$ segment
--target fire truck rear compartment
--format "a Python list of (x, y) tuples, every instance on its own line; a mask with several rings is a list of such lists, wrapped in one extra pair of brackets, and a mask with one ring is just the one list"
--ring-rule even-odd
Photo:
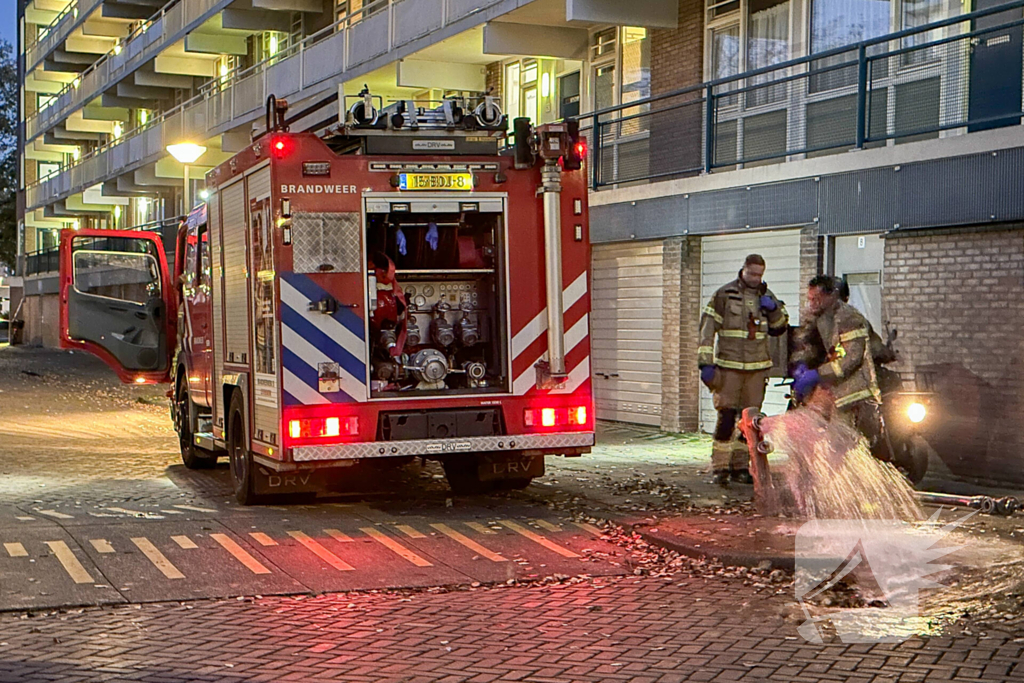
[(482, 409), (478, 408), (467, 409), (394, 412), (381, 412), (378, 421), (377, 439), (383, 441), (398, 441), (422, 439), (444, 439), (457, 437), (497, 436), (504, 433), (500, 410), (495, 408)]
[[(446, 196), (443, 200), (398, 202), (393, 200), (369, 202), (366, 223), (370, 333), (368, 341), (371, 364), (371, 398), (388, 398), (465, 395), (509, 392), (509, 383), (502, 200), (468, 202)], [(395, 270), (393, 283), (381, 276), (392, 263)], [(396, 283), (405, 303), (395, 301)]]

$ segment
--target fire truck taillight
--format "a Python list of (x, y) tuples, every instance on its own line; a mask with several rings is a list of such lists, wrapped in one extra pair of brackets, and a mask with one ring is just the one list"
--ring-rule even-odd
[(571, 407), (539, 408), (528, 408), (524, 410), (524, 426), (534, 428), (571, 427), (575, 428), (584, 427), (588, 424), (588, 408), (584, 406), (575, 406)]
[(271, 154), (278, 159), (282, 159), (290, 154), (294, 147), (294, 141), (288, 137), (279, 135), (274, 137), (271, 139), (270, 148)]
[(567, 139), (567, 143), (565, 147), (567, 151), (562, 158), (562, 165), (563, 169), (568, 171), (580, 169), (587, 154), (587, 149), (586, 140), (579, 136), (579, 121), (568, 121), (566, 135)]
[(294, 440), (318, 439), (345, 436), (353, 436), (358, 434), (358, 417), (352, 416), (348, 417), (337, 417), (303, 418), (290, 420), (288, 426), (289, 437)]

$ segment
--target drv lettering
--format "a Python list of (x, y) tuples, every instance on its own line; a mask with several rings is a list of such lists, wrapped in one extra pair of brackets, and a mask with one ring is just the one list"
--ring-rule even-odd
[(296, 486), (304, 486), (308, 484), (311, 478), (311, 474), (299, 475), (301, 476), (291, 475), (284, 476), (272, 475), (268, 476), (268, 486), (272, 488)]

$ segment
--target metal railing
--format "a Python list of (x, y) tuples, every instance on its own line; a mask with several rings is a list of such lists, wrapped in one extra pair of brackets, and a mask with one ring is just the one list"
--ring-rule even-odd
[[(130, 231), (150, 231), (160, 233), (169, 267), (173, 265), (177, 239), (178, 227), (185, 216), (178, 216), (125, 228)], [(59, 268), (59, 247), (53, 247), (26, 253), (24, 260), (24, 271), (20, 275), (27, 276), (57, 272)], [(95, 237), (85, 240), (83, 245), (76, 239), (76, 249), (82, 248), (99, 250), (132, 251), (133, 247), (130, 238), (106, 237)]]
[[(1024, 114), (1021, 93), (1022, 54), (1020, 50), (1024, 0), (1017, 0), (999, 6), (955, 17), (586, 114), (578, 116), (588, 140), (593, 188), (681, 177), (746, 166), (785, 162), (819, 155), (1018, 124)], [(991, 53), (978, 63), (979, 51), (1007, 44), (1002, 54)], [(1016, 15), (995, 16), (1014, 9)]]
[(35, 208), (111, 177), (130, 164), (155, 155), (165, 155), (165, 145), (199, 136), (207, 138), (214, 132), (229, 128), (242, 116), (259, 117), (269, 93), (282, 99), (325, 83), (380, 56), (477, 13), (483, 22), (481, 11), (505, 0), (375, 0), (359, 9), (341, 16), (335, 23), (251, 67), (235, 70), (206, 84), (196, 96), (157, 116), (62, 167), (59, 173), (26, 186), (26, 206)]

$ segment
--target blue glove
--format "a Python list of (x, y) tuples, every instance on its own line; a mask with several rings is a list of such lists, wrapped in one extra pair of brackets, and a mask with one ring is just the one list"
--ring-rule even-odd
[(797, 397), (802, 398), (807, 396), (813, 390), (820, 380), (819, 374), (817, 370), (805, 370), (793, 381), (793, 389)]
[(778, 308), (777, 303), (772, 297), (767, 295), (760, 296), (760, 305), (763, 310), (770, 312), (774, 311)]
[(800, 361), (792, 370), (791, 375), (794, 379), (798, 379), (805, 373), (809, 370), (806, 364)]
[(432, 250), (437, 250), (438, 242), (439, 238), (438, 229), (435, 223), (431, 222), (428, 225), (428, 231), (426, 235), (426, 240)]
[(405, 235), (401, 228), (399, 228), (396, 235), (397, 248), (400, 255), (405, 256), (407, 253), (407, 240)]
[(712, 383), (715, 377), (716, 371), (716, 367), (713, 365), (705, 365), (700, 368), (700, 374), (701, 380), (706, 386)]

